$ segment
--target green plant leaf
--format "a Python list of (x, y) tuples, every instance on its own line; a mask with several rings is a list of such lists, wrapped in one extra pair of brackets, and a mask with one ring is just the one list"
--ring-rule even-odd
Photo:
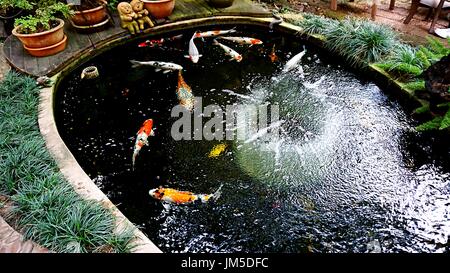
[(450, 127), (450, 109), (449, 109), (444, 116), (441, 122), (441, 124), (439, 128), (441, 130), (445, 129)]

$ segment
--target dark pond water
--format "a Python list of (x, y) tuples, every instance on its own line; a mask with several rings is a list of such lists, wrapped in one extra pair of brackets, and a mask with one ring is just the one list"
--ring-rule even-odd
[[(364, 252), (379, 244), (383, 252), (443, 252), (449, 250), (450, 220), (450, 169), (448, 135), (420, 134), (414, 131), (415, 123), (402, 108), (370, 81), (370, 75), (358, 75), (341, 66), (340, 61), (300, 39), (261, 29), (240, 26), (235, 36), (259, 37), (265, 44), (249, 47), (222, 41), (243, 55), (243, 62), (230, 62), (220, 47), (212, 46), (212, 39), (195, 40), (202, 57), (196, 65), (184, 58), (193, 29), (185, 32), (185, 39), (166, 43), (164, 47), (137, 48), (138, 41), (112, 49), (76, 69), (61, 82), (56, 96), (55, 115), (60, 134), (84, 170), (129, 219), (165, 252)], [(176, 96), (177, 72), (164, 74), (148, 67), (132, 69), (129, 59), (169, 61), (182, 65), (184, 79), (191, 87), (195, 96), (202, 96), (203, 105), (214, 104), (223, 106), (235, 103), (244, 105), (279, 104), (281, 121), (280, 138), (266, 139), (248, 135), (246, 141), (174, 141), (169, 133), (176, 118), (170, 116), (172, 107), (179, 103)], [(208, 194), (215, 190), (223, 184), (223, 195), (215, 202), (166, 208), (147, 194), (150, 189), (161, 186)], [(146, 118), (153, 118), (156, 128), (154, 137), (149, 138), (149, 146), (143, 148), (137, 160), (135, 172), (130, 169), (136, 132)], [(303, 75), (296, 69), (288, 73), (280, 73), (288, 59), (304, 49), (308, 50), (302, 61)], [(80, 80), (81, 69), (89, 65), (97, 65), (101, 76), (93, 80)], [(219, 143), (227, 144), (226, 152), (215, 158), (209, 158), (208, 153)], [(280, 61), (272, 62), (268, 56), (274, 45)]]

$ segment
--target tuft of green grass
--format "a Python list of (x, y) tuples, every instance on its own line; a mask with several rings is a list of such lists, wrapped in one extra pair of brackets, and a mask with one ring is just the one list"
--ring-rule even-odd
[(335, 20), (311, 14), (304, 14), (304, 19), (293, 22), (292, 23), (302, 27), (304, 32), (308, 34), (318, 34), (324, 36), (325, 40), (325, 45), (329, 50), (338, 54), (345, 58), (351, 66), (360, 67), (364, 67), (369, 63), (378, 62), (388, 55), (389, 55), (393, 48), (400, 43), (395, 33), (388, 27), (362, 19), (346, 18), (342, 20)]
[(115, 226), (114, 217), (111, 212), (95, 202), (82, 199), (62, 176), (59, 172), (57, 165), (46, 149), (44, 141), (39, 132), (37, 120), (39, 90), (32, 78), (19, 75), (11, 71), (0, 84), (0, 114), (2, 118), (0, 122), (0, 192), (9, 196), (15, 204), (10, 216), (16, 218), (18, 226), (23, 232), (27, 239), (31, 239), (45, 247), (57, 252), (129, 252), (134, 247), (132, 243), (134, 238), (133, 229), (127, 228), (118, 232), (114, 231)]
[(424, 91), (425, 89), (425, 81), (423, 80), (416, 80), (418, 81), (414, 81), (406, 83), (403, 85), (405, 88), (414, 92), (420, 91)]
[(337, 26), (329, 29), (325, 31), (326, 41), (325, 46), (331, 50), (346, 58), (351, 65), (358, 67), (364, 66), (369, 63), (378, 62), (388, 55), (394, 46), (398, 44), (397, 38), (393, 31), (386, 27), (366, 20), (348, 18), (338, 22)]
[(308, 13), (304, 13), (304, 18), (303, 20), (293, 21), (292, 23), (301, 27), (302, 27), (304, 32), (311, 35), (325, 35), (326, 31), (329, 29), (337, 26), (337, 22), (338, 21), (321, 16), (320, 16)]

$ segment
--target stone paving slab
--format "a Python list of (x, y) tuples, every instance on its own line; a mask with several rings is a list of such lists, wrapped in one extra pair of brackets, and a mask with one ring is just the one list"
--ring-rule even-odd
[(0, 253), (47, 253), (51, 252), (48, 249), (44, 248), (29, 240), (24, 240), (24, 237), (16, 231), (0, 216)]

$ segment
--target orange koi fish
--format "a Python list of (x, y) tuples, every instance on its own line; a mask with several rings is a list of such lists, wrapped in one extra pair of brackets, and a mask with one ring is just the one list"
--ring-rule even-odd
[(269, 57), (272, 63), (276, 62), (277, 60), (278, 62), (278, 57), (275, 52), (275, 46), (274, 44), (271, 52), (269, 55)]
[(181, 105), (183, 106), (190, 111), (193, 109), (195, 101), (194, 96), (191, 89), (189, 85), (187, 85), (182, 76), (181, 71), (179, 71), (178, 76), (178, 84), (177, 88), (176, 93)]
[(179, 191), (175, 189), (169, 188), (164, 188), (160, 187), (149, 191), (149, 195), (155, 199), (166, 202), (171, 203), (178, 204), (176, 205), (192, 203), (198, 200), (205, 203), (211, 200), (217, 200), (221, 194), (222, 184), (215, 193), (211, 194), (195, 194), (191, 192), (185, 191)]
[(144, 145), (148, 145), (148, 137), (150, 136), (154, 136), (153, 124), (153, 120), (152, 119), (149, 119), (145, 120), (142, 126), (139, 131), (138, 131), (133, 154), (132, 161), (132, 167), (134, 171), (135, 161), (137, 156)]

